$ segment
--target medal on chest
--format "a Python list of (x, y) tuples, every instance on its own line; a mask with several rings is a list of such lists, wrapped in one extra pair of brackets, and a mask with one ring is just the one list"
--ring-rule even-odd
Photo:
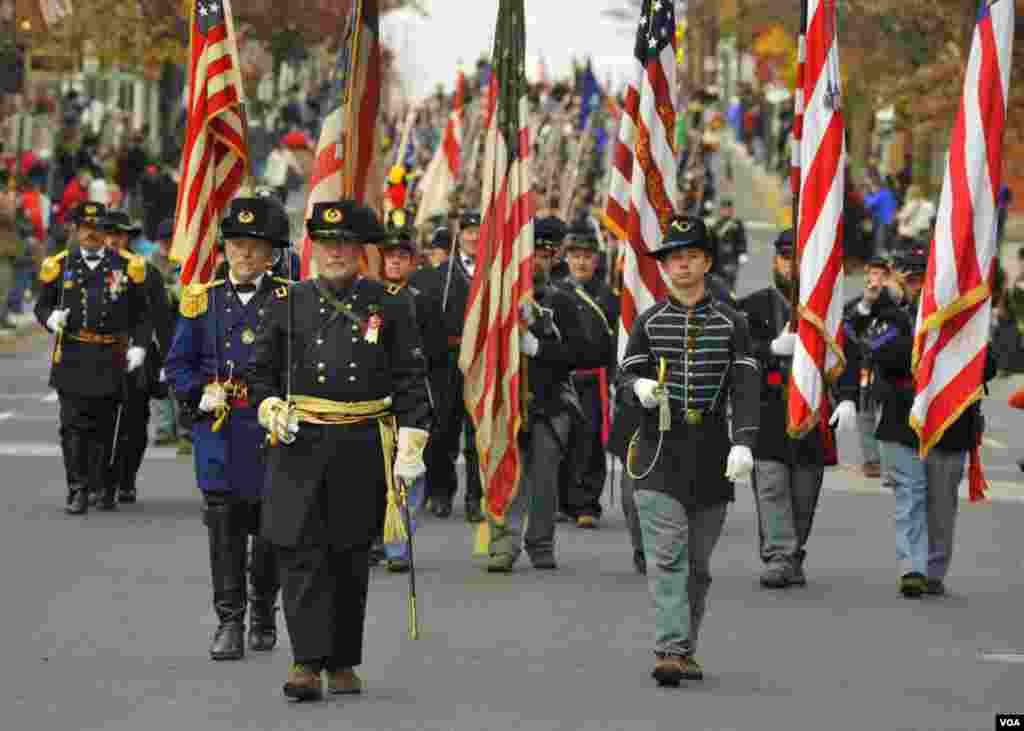
[(378, 344), (379, 333), (383, 323), (383, 319), (379, 313), (379, 309), (376, 305), (369, 308), (370, 315), (368, 319), (366, 331), (364, 339), (367, 343), (374, 344)]
[(122, 270), (113, 270), (107, 273), (106, 281), (108, 293), (111, 300), (116, 301), (125, 290), (127, 280)]
[(256, 338), (255, 333), (250, 327), (245, 327), (241, 334), (241, 340), (243, 344), (248, 345), (252, 345), (255, 341)]

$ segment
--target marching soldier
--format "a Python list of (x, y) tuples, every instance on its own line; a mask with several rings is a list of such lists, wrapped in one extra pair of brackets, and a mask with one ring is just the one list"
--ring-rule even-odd
[(146, 268), (144, 260), (126, 251), (109, 249), (100, 227), (106, 213), (104, 205), (87, 200), (75, 212), (74, 221), (79, 247), (45, 259), (40, 270), (42, 289), (34, 312), (38, 321), (57, 335), (49, 384), (57, 391), (60, 404), (60, 433), (68, 486), (66, 513), (86, 514), (89, 491), (99, 494), (99, 509), (116, 510), (115, 487), (108, 479), (108, 466), (116, 430), (125, 377), (143, 365), (153, 329), (147, 317), (145, 292)]
[(422, 457), (431, 421), (422, 348), (413, 312), (397, 288), (358, 275), (365, 243), (379, 243), (385, 234), (373, 211), (350, 201), (316, 203), (307, 222), (318, 278), (297, 284), (275, 301), (248, 370), (251, 400), (259, 405), (260, 421), (270, 433), (273, 446), (268, 451), (269, 490), (264, 500), (262, 535), (278, 547), (283, 581), (283, 603), (295, 661), (282, 691), (288, 699), (309, 700), (322, 698), (321, 671), (328, 672), (327, 689), (332, 694), (361, 693), (362, 682), (353, 669), (361, 664), (369, 575), (368, 553), (385, 516), (385, 497), (401, 483), (411, 485), (426, 472)]
[(718, 247), (717, 254), (713, 271), (724, 279), (730, 290), (736, 290), (739, 268), (749, 260), (747, 239), (744, 224), (740, 219), (736, 218), (732, 200), (724, 199), (720, 203), (719, 216), (712, 228)]
[[(626, 399), (648, 410), (630, 445), (626, 463), (635, 487), (634, 499), (639, 516), (645, 552), (650, 565), (648, 582), (655, 606), (655, 666), (652, 675), (660, 685), (677, 686), (682, 679), (701, 680), (704, 672), (695, 657), (710, 582), (709, 561), (724, 524), (728, 503), (735, 499), (733, 482), (746, 476), (753, 468), (752, 450), (758, 433), (758, 364), (753, 356), (746, 320), (740, 313), (706, 293), (704, 274), (711, 268), (712, 245), (702, 220), (681, 216), (671, 221), (661, 247), (653, 252), (671, 283), (669, 296), (643, 313), (634, 323), (617, 381)], [(732, 419), (731, 438), (726, 416), (726, 401), (731, 399)]]
[[(280, 583), (274, 548), (259, 535), (260, 500), (265, 490), (265, 465), (260, 453), (265, 436), (244, 375), (258, 335), (266, 329), (271, 305), (286, 298), (289, 282), (266, 274), (275, 250), (289, 247), (289, 223), (283, 207), (273, 199), (236, 197), (221, 227), (228, 270), (225, 279), (187, 286), (182, 296), (181, 316), (165, 369), (172, 389), (183, 410), (191, 415), (196, 478), (204, 499), (203, 516), (208, 533), (214, 608), (220, 621), (209, 650), (213, 660), (240, 660), (245, 653), (246, 574), (248, 568), (250, 615), (249, 648), (254, 651), (271, 651), (276, 644), (275, 600)], [(249, 535), (253, 536), (251, 552), (247, 557)]]
[(436, 269), (440, 267), (449, 260), (449, 255), (452, 242), (452, 237), (450, 229), (446, 226), (438, 226), (434, 231), (424, 247), (424, 253), (431, 267)]
[(535, 222), (534, 268), (533, 273), (534, 301), (525, 303), (521, 315), (529, 329), (521, 335), (520, 350), (528, 359), (526, 379), (529, 389), (525, 418), (527, 425), (520, 437), (524, 469), (520, 488), (502, 525), (488, 517), (490, 536), (488, 571), (503, 573), (512, 571), (523, 545), (535, 569), (552, 570), (557, 568), (555, 556), (555, 515), (558, 501), (559, 465), (571, 457), (567, 454), (575, 426), (582, 418), (582, 410), (572, 386), (571, 373), (574, 369), (601, 367), (608, 352), (602, 343), (592, 343), (587, 340), (575, 298), (562, 289), (550, 285), (550, 273), (565, 233), (565, 226), (558, 218), (548, 217)]
[(581, 528), (596, 528), (602, 512), (600, 499), (607, 476), (607, 465), (604, 448), (608, 436), (609, 422), (609, 370), (614, 368), (615, 354), (615, 328), (619, 315), (618, 299), (609, 287), (597, 274), (602, 255), (596, 233), (586, 220), (581, 220), (568, 233), (564, 247), (570, 275), (557, 284), (573, 297), (585, 337), (591, 346), (600, 352), (600, 367), (574, 371), (572, 380), (583, 410), (583, 426), (573, 434), (578, 445), (572, 451), (577, 460), (567, 466), (566, 511)]
[(428, 466), (427, 487), (435, 515), (444, 518), (451, 516), (453, 500), (458, 488), (455, 465), (462, 436), (465, 430), (465, 472), (466, 476), (465, 511), (467, 523), (483, 522), (481, 482), (474, 427), (465, 410), (463, 375), (458, 365), (466, 308), (473, 277), (479, 242), (481, 219), (479, 212), (469, 211), (462, 214), (456, 255), (435, 270), (419, 270), (409, 283), (423, 292), (422, 301), (430, 316), (443, 323), (444, 340), (425, 343), (430, 364), (430, 382), (432, 391), (438, 400), (435, 406), (435, 430), (429, 443), (426, 461)]
[[(165, 356), (169, 350), (174, 328), (174, 318), (161, 274), (154, 266), (146, 262), (146, 275), (143, 289), (146, 301), (147, 316), (152, 328), (153, 338), (147, 345), (147, 353), (144, 365), (124, 380), (120, 425), (115, 446), (110, 479), (116, 485), (118, 502), (128, 504), (136, 503), (137, 496), (137, 477), (147, 445), (150, 414), (150, 399), (157, 388)], [(106, 234), (106, 245), (112, 249), (128, 250), (130, 240), (141, 232), (141, 226), (132, 222), (128, 214), (120, 211), (108, 211), (100, 227)]]
[[(755, 463), (753, 486), (759, 521), (759, 554), (764, 564), (759, 583), (767, 589), (806, 585), (804, 569), (805, 547), (810, 534), (823, 480), (826, 457), (826, 439), (833, 439), (820, 425), (800, 440), (787, 435), (787, 387), (797, 335), (787, 327), (792, 315), (790, 298), (796, 282), (794, 274), (794, 243), (792, 230), (786, 230), (777, 237), (772, 286), (755, 292), (744, 299), (740, 305), (748, 318), (753, 346), (762, 374), (760, 428), (754, 453)], [(856, 403), (859, 385), (856, 348), (852, 343), (847, 346), (847, 365), (837, 384), (839, 403), (831, 417), (830, 425), (843, 429), (856, 429)]]

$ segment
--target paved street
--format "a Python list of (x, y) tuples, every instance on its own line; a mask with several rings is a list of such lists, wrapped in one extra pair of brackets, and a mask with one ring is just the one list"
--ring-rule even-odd
[[(980, 652), (1024, 648), (1024, 504), (1017, 458), (1024, 415), (1005, 406), (1013, 381), (998, 382), (986, 410), (990, 428), (985, 458), (996, 501), (978, 505), (963, 504), (947, 598), (911, 602), (898, 596), (890, 496), (846, 467), (830, 470), (809, 550), (809, 587), (774, 593), (758, 588), (757, 532), (750, 488), (741, 485), (712, 568), (714, 580), (700, 654), (709, 677), (702, 685), (659, 691), (650, 677), (652, 624), (645, 580), (634, 575), (618, 498), (598, 532), (559, 527), (560, 572), (540, 574), (524, 566), (513, 577), (488, 576), (471, 556), (471, 532), (459, 513), (451, 520), (426, 519), (417, 537), (423, 637), (414, 643), (406, 635), (406, 579), (377, 570), (371, 586), (364, 696), (296, 707), (279, 696), (290, 658), (285, 632), (278, 650), (237, 663), (211, 663), (205, 650), (216, 621), (210, 605), (206, 543), (190, 461), (164, 449), (151, 449), (141, 472), (139, 503), (113, 514), (92, 512), (84, 519), (63, 515), (63, 472), (56, 439), (56, 402), (44, 384), (48, 352), (37, 348), (31, 353), (0, 353), (0, 482), (5, 509), (0, 512), (3, 600), (0, 627), (0, 728), (56, 731), (166, 729), (554, 729), (856, 731), (993, 728), (995, 712), (1024, 712), (1024, 664), (982, 661)], [(752, 225), (754, 259), (741, 278), (744, 293), (767, 281), (773, 216), (751, 189), (749, 171), (737, 164), (737, 206)], [(843, 463), (860, 464), (855, 439), (841, 441)]]

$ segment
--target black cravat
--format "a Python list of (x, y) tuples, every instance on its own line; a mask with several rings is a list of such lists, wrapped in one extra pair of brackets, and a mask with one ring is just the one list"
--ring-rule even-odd
[(234, 289), (237, 294), (248, 294), (256, 292), (257, 288), (257, 284), (234, 284)]
[(90, 262), (97, 262), (103, 257), (99, 254), (93, 254), (89, 255), (84, 255), (85, 261)]

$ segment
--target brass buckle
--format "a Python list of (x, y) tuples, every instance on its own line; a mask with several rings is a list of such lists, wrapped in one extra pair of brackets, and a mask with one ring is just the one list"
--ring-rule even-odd
[(686, 423), (692, 426), (701, 425), (703, 418), (703, 414), (700, 410), (692, 409), (687, 409), (685, 416)]

